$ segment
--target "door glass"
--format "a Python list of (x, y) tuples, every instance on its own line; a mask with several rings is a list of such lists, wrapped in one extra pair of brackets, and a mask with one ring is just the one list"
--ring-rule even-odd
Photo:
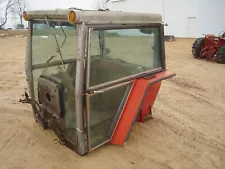
[(131, 88), (131, 84), (129, 83), (130, 84), (121, 85), (118, 87), (107, 89), (104, 92), (93, 95), (88, 97), (89, 107), (89, 121), (90, 141), (90, 145), (91, 149), (92, 149), (101, 144), (108, 141), (112, 136), (114, 130), (122, 112), (123, 107), (126, 101), (126, 100)]
[(157, 68), (161, 68), (160, 38), (159, 37), (159, 27), (150, 27), (148, 28), (119, 29), (105, 30), (104, 29), (98, 30), (94, 29), (90, 34), (91, 38), (90, 55), (90, 73), (89, 86), (95, 86), (127, 77), (150, 71)]
[[(48, 90), (52, 93), (51, 97), (57, 97), (61, 101), (56, 102), (57, 104), (52, 104), (54, 107), (53, 108), (55, 111), (58, 103), (63, 105), (64, 113), (63, 118), (58, 118), (57, 121), (60, 130), (63, 130), (63, 133), (67, 139), (74, 143), (75, 143), (75, 133), (76, 129), (75, 118), (75, 102), (74, 98), (75, 88), (76, 66), (76, 59), (75, 61), (76, 53), (76, 27), (68, 23), (60, 22), (50, 22), (51, 28), (44, 22), (38, 22), (33, 24), (32, 39), (32, 49), (33, 83), (35, 99), (38, 103), (40, 99), (38, 93), (41, 75), (45, 77), (44, 81), (42, 78), (42, 91), (44, 91), (43, 85), (50, 86)], [(59, 85), (64, 89), (58, 93), (61, 95), (54, 95), (54, 91), (52, 92), (51, 87)], [(48, 99), (50, 103), (55, 99)]]

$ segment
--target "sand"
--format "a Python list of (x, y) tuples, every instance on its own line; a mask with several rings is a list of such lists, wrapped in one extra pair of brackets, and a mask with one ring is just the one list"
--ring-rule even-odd
[(81, 157), (67, 148), (54, 141), (56, 137), (54, 133), (48, 130), (44, 131), (38, 124), (34, 122), (30, 106), (21, 104), (17, 101), (20, 99), (27, 85), (24, 70), (26, 42), (26, 38), (13, 36), (9, 37), (0, 37), (0, 147), (0, 169), (86, 169), (90, 168), (95, 169), (192, 169), (208, 169), (225, 169), (225, 163), (225, 65), (218, 64), (194, 59), (191, 54), (191, 45), (194, 40), (179, 39), (175, 42), (166, 42), (167, 68), (171, 71), (177, 72), (177, 76), (163, 82), (153, 110), (153, 119), (143, 124), (138, 122), (134, 128), (129, 139), (124, 147), (112, 145), (106, 145), (85, 156)]

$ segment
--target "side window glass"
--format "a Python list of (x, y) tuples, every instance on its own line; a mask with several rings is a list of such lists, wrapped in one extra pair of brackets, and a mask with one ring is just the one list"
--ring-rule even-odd
[(161, 67), (160, 47), (159, 34), (159, 28), (145, 28), (141, 29), (137, 28), (131, 29), (123, 29), (101, 30), (93, 30), (91, 33), (91, 46), (89, 54), (90, 54), (90, 80), (89, 86), (94, 86), (134, 75), (150, 71), (157, 68)]

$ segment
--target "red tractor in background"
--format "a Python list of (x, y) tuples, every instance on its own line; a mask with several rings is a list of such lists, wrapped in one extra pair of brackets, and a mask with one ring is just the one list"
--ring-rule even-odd
[(218, 63), (225, 64), (225, 32), (221, 32), (218, 36), (208, 34), (203, 37), (199, 38), (197, 38), (193, 44), (192, 49), (192, 53), (194, 57), (199, 59), (204, 58), (206, 58), (208, 62), (209, 61), (213, 61)]

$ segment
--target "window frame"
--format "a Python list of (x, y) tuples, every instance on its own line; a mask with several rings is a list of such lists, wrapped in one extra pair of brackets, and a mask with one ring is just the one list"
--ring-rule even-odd
[[(62, 65), (62, 61), (55, 61), (48, 63), (33, 63), (33, 57), (34, 59), (33, 50), (33, 29), (34, 24), (46, 24), (46, 20), (32, 20), (27, 23), (29, 23), (28, 36), (28, 43), (26, 65), (28, 81), (29, 88), (31, 95), (32, 100), (36, 100), (35, 96), (35, 92), (34, 77), (33, 75), (35, 70), (46, 68), (50, 68), (55, 66)], [(81, 24), (74, 23), (76, 24), (72, 24), (67, 20), (55, 20), (49, 19), (49, 22), (62, 22), (65, 24), (69, 23), (67, 24), (73, 25), (70, 27), (75, 29), (74, 31), (76, 35), (76, 38), (74, 38), (74, 41), (76, 41), (76, 45), (74, 46), (75, 52), (71, 59), (63, 59), (63, 61), (64, 65), (65, 65), (76, 62), (79, 60), (78, 55), (78, 46), (80, 46), (80, 42), (78, 42), (79, 37), (81, 36), (80, 34), (81, 30), (79, 29), (80, 25)], [(78, 136), (77, 132), (74, 136), (76, 142), (72, 142), (69, 137), (66, 137), (66, 146), (72, 149), (79, 149), (79, 145), (77, 145), (77, 134)], [(66, 129), (65, 127), (65, 123), (66, 115), (63, 119), (63, 128)], [(38, 111), (33, 105), (32, 107), (34, 112)], [(77, 117), (76, 109), (74, 113), (75, 117), (75, 121)], [(79, 75), (76, 71), (75, 73), (75, 77), (79, 76)], [(83, 46), (81, 50), (86, 48)], [(64, 135), (67, 132), (63, 131)], [(76, 151), (80, 154), (82, 152)], [(76, 128), (78, 128), (77, 124), (75, 123), (76, 124)], [(62, 26), (66, 26), (68, 25), (64, 25)], [(74, 102), (75, 104), (75, 99)]]
[[(134, 80), (135, 79), (152, 75), (161, 72), (165, 71), (166, 67), (165, 62), (165, 53), (164, 34), (164, 28), (162, 24), (134, 24), (126, 25), (128, 24), (120, 25), (114, 25), (110, 24), (112, 25), (87, 25), (88, 27), (88, 37), (86, 59), (87, 60), (86, 65), (86, 81), (85, 85), (86, 87), (86, 91), (88, 92), (101, 89), (107, 87), (108, 87), (122, 83)], [(123, 29), (132, 29), (145, 28), (149, 28), (151, 27), (155, 27), (159, 29), (159, 32), (158, 36), (159, 40), (159, 54), (161, 67), (150, 70), (137, 74), (125, 77), (111, 81), (99, 84), (94, 86), (90, 86), (90, 73), (91, 58), (90, 54), (91, 42), (91, 32), (94, 30), (104, 30)]]
[[(62, 62), (60, 61), (54, 61), (50, 63), (33, 63), (33, 57), (34, 59), (33, 52), (33, 25), (38, 24), (47, 24), (45, 20), (33, 20), (31, 21), (30, 22), (30, 47), (29, 51), (30, 49), (30, 53), (31, 57), (30, 55), (32, 61), (31, 62), (31, 69), (32, 71), (37, 69), (41, 69), (43, 68), (55, 66), (62, 65)], [(74, 26), (70, 26), (75, 28), (76, 37), (77, 35), (78, 37), (78, 33), (77, 24), (72, 24), (68, 22), (70, 21), (64, 20), (53, 20), (49, 19), (49, 22), (61, 22), (67, 23)], [(77, 57), (76, 53), (75, 55), (74, 53), (74, 58), (72, 59), (63, 59), (63, 61), (64, 65), (75, 62)], [(79, 40), (75, 39), (73, 39), (77, 41)], [(51, 29), (50, 27), (49, 29)]]

